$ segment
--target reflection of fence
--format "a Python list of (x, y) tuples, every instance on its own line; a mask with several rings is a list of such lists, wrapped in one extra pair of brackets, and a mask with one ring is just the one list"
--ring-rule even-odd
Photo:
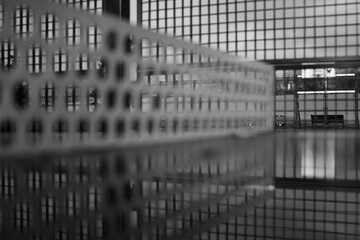
[[(2, 239), (17, 239), (24, 234), (30, 239), (36, 238), (49, 239), (112, 239), (120, 238), (132, 239), (185, 239), (191, 236), (204, 236), (215, 233), (208, 231), (221, 222), (264, 201), (271, 192), (272, 166), (271, 155), (272, 151), (271, 138), (265, 137), (261, 139), (232, 139), (210, 140), (198, 142), (168, 144), (150, 147), (140, 147), (107, 151), (78, 152), (74, 154), (39, 155), (14, 158), (2, 158), (0, 164), (0, 213), (0, 235)], [(256, 147), (260, 145), (264, 146), (260, 152)]]
[[(0, 239), (7, 239), (90, 239), (143, 239), (180, 238), (209, 234), (208, 229), (235, 213), (246, 210), (267, 197), (272, 178), (272, 149), (269, 138), (238, 139), (230, 136), (263, 133), (273, 128), (273, 69), (267, 65), (236, 58), (142, 30), (105, 16), (95, 16), (44, 1), (12, 0), (1, 3), (0, 72)], [(193, 141), (210, 137), (214, 140)], [(186, 139), (190, 142), (178, 142)]]

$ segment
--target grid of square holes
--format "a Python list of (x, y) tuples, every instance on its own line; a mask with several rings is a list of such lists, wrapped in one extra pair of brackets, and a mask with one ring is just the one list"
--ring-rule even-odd
[[(268, 144), (273, 137), (244, 139), (222, 139), (180, 143), (155, 146), (139, 146), (135, 148), (122, 148), (115, 151), (94, 151), (90, 153), (79, 152), (72, 154), (50, 154), (41, 158), (37, 154), (15, 158), (2, 158), (0, 168), (0, 239), (16, 239), (25, 234), (29, 239), (89, 239), (93, 240), (108, 239), (186, 239), (208, 230), (225, 219), (254, 206), (270, 196), (271, 190), (268, 186), (272, 184), (272, 163), (271, 159), (272, 145)], [(256, 148), (259, 144), (264, 146), (261, 152)]]
[(273, 194), (272, 199), (244, 213), (239, 214), (235, 218), (225, 221), (209, 231), (194, 239), (242, 239), (246, 240), (259, 239), (280, 240), (291, 239), (295, 240), (306, 239), (357, 239), (359, 236), (359, 218), (357, 214), (359, 207), (359, 198), (360, 196), (358, 192), (346, 192), (338, 190), (306, 189), (284, 189), (278, 188)]
[[(139, 142), (158, 141), (173, 139), (210, 136), (238, 133), (266, 131), (272, 128), (273, 69), (265, 64), (245, 61), (207, 49), (148, 32), (111, 18), (92, 15), (48, 2), (29, 2), (22, 0), (16, 0), (2, 5), (4, 19), (2, 32), (8, 36), (0, 40), (1, 72), (0, 89), (0, 109), (3, 114), (0, 117), (0, 148), (5, 150), (24, 149), (52, 149), (59, 144), (63, 147), (102, 146), (112, 143), (117, 144), (135, 144)], [(181, 57), (173, 53), (181, 53)]]
[(141, 8), (139, 20), (144, 28), (191, 41), (206, 46), (233, 54), (259, 60), (319, 58), (359, 56), (358, 43), (360, 39), (358, 17), (360, 3), (356, 0), (318, 0), (314, 1), (300, 0), (200, 0), (195, 1), (155, 0), (142, 0), (140, 4)]

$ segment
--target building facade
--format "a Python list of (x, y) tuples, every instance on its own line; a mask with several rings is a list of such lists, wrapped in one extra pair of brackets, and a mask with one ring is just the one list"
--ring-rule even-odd
[[(301, 128), (314, 126), (317, 122), (312, 121), (311, 115), (342, 115), (345, 127), (358, 127), (358, 92), (357, 83), (358, 69), (360, 62), (360, 27), (359, 22), (360, 2), (353, 0), (246, 0), (204, 0), (186, 1), (138, 0), (139, 9), (138, 18), (142, 27), (236, 55), (267, 62), (273, 65), (276, 71), (276, 110), (275, 114), (284, 118), (287, 126)], [(342, 126), (342, 121), (335, 121), (334, 126)], [(327, 120), (319, 125), (328, 126)]]

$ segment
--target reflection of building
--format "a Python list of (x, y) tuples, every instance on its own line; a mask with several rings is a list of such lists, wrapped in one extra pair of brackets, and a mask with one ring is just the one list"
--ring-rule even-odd
[[(312, 114), (325, 114), (323, 109), (328, 108), (328, 114), (344, 114), (347, 126), (356, 126), (354, 123), (358, 110), (356, 106), (357, 97), (354, 93), (355, 89), (355, 75), (360, 64), (359, 55), (359, 24), (357, 20), (360, 2), (352, 0), (347, 2), (336, 0), (331, 1), (279, 0), (243, 0), (239, 1), (231, 0), (164, 1), (154, 0), (138, 0), (139, 11), (139, 20), (143, 27), (206, 46), (222, 50), (232, 54), (264, 61), (274, 65), (276, 69), (276, 115), (285, 115), (287, 119), (296, 119), (295, 115), (299, 117), (303, 127)], [(310, 72), (325, 72), (329, 69), (334, 69), (334, 73), (330, 76), (322, 74), (316, 74), (309, 77)], [(295, 125), (300, 125), (296, 120)]]
[(335, 151), (336, 153), (335, 146), (335, 139), (330, 139), (327, 141), (322, 142), (318, 141), (315, 149), (314, 146), (314, 140), (306, 142), (300, 144), (301, 160), (301, 176), (307, 178), (325, 178), (330, 179), (335, 178)]

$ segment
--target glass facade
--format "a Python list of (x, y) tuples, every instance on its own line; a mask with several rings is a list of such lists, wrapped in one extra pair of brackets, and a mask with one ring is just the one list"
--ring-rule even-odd
[[(275, 114), (283, 119), (281, 124), (277, 124), (275, 116), (275, 126), (303, 128), (308, 127), (314, 127), (315, 123), (310, 115), (323, 115), (323, 126), (328, 128), (327, 115), (341, 115), (341, 120), (335, 120), (334, 127), (343, 126), (353, 128), (358, 128), (358, 80), (360, 29), (359, 19), (360, 2), (355, 0), (236, 0), (198, 0), (192, 1), (176, 0), (139, 0), (139, 21), (142, 27), (226, 52), (231, 54), (264, 61), (274, 65), (276, 72), (276, 106)], [(183, 56), (179, 53), (169, 51), (170, 55)], [(152, 49), (147, 45), (143, 45), (143, 50)], [(190, 57), (189, 61), (194, 62)]]
[[(348, 129), (359, 128), (359, 58), (360, 26), (359, 22), (360, 2), (356, 0), (198, 0), (191, 1), (180, 0), (139, 0), (139, 21), (142, 27), (188, 41), (236, 55), (268, 62), (275, 67), (275, 110), (274, 125), (279, 128), (343, 128)], [(297, 144), (281, 135), (277, 141), (275, 172), (275, 192), (271, 200), (231, 219), (225, 221), (196, 239), (295, 239), (357, 239), (359, 235), (359, 219), (355, 214), (358, 210), (359, 191), (353, 191), (359, 180), (358, 164), (354, 160), (358, 154), (356, 139), (350, 138), (345, 139), (332, 133), (317, 136), (310, 134), (300, 134)], [(170, 51), (170, 55), (182, 56), (180, 52)], [(149, 45), (143, 45), (143, 50), (151, 52)]]
[[(264, 61), (274, 65), (275, 69), (275, 126), (280, 128), (314, 128), (318, 127), (335, 128), (358, 128), (359, 82), (359, 57), (360, 27), (359, 22), (360, 2), (356, 0), (204, 0), (186, 1), (139, 0), (141, 8), (139, 20), (144, 28), (187, 40), (208, 47), (222, 50), (231, 54)], [(358, 210), (359, 193), (350, 189), (359, 181), (358, 164), (352, 160), (357, 155), (356, 140), (351, 138), (345, 140), (329, 134), (311, 139), (311, 134), (301, 136), (296, 143), (281, 135), (277, 141), (275, 172), (275, 191), (272, 199), (257, 207), (222, 223), (197, 239), (307, 239), (358, 239), (359, 218), (355, 214)]]
[(360, 39), (360, 28), (358, 17), (360, 2), (353, 0), (259, 0), (197, 0), (193, 1), (157, 0), (143, 0), (141, 5), (140, 21), (143, 27), (173, 36), (178, 37), (230, 53), (260, 60), (289, 59), (320, 58), (355, 56), (359, 56), (358, 43)]

